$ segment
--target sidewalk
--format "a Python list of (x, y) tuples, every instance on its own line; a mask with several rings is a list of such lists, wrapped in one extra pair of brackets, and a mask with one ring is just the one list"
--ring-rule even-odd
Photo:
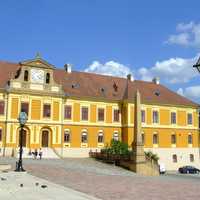
[[(99, 200), (99, 199), (71, 189), (58, 185), (42, 179), (32, 176), (25, 172), (9, 172), (7, 173), (0, 173), (0, 199), (3, 200), (57, 200), (67, 200), (65, 199), (74, 200)], [(42, 184), (48, 186), (45, 188), (41, 188)], [(21, 188), (20, 184), (24, 184)], [(36, 184), (39, 183), (39, 185)]]

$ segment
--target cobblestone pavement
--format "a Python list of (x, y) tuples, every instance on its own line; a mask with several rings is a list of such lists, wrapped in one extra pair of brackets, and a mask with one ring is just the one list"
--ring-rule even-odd
[[(173, 175), (156, 177), (147, 177), (139, 176), (134, 173), (115, 166), (102, 163), (89, 158), (85, 159), (72, 159), (68, 158), (63, 160), (24, 160), (24, 166), (29, 173), (53, 182), (99, 198), (105, 200), (130, 200), (134, 199), (141, 200), (173, 200), (177, 199), (182, 200), (195, 200), (200, 198), (200, 177), (180, 176)], [(0, 162), (13, 163), (13, 165), (15, 160), (11, 159), (1, 159)]]

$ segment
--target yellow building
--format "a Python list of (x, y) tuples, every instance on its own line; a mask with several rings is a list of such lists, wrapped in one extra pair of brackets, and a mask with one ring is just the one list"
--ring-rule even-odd
[(130, 147), (134, 139), (134, 99), (136, 91), (139, 90), (141, 94), (142, 109), (141, 113), (142, 119), (142, 135), (144, 146), (146, 151), (150, 150), (158, 154), (160, 158), (160, 162), (165, 164), (167, 169), (175, 169), (182, 165), (186, 164), (200, 166), (199, 122), (198, 109), (199, 105), (171, 91), (160, 84), (158, 79), (148, 82), (134, 80), (129, 74), (126, 79), (89, 73), (71, 71), (71, 65), (65, 65), (63, 69), (59, 69), (37, 56), (35, 59), (17, 63), (0, 62), (0, 155), (5, 156), (16, 155), (19, 144), (19, 130), (18, 115), (21, 110), (25, 111), (29, 117), (23, 134), (24, 157), (31, 150), (42, 147), (44, 152), (44, 156), (51, 157), (58, 155), (62, 157), (87, 157), (90, 150), (98, 150), (108, 144), (109, 144), (112, 138), (126, 142)]

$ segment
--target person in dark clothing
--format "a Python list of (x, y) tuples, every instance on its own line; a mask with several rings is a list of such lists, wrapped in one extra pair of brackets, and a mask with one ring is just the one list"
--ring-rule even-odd
[(36, 148), (34, 154), (34, 159), (37, 159), (38, 152)]
[(40, 161), (42, 158), (42, 149), (40, 148), (39, 153)]

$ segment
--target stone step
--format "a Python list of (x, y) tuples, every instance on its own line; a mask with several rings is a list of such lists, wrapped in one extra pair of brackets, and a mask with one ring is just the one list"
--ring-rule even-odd
[[(53, 158), (57, 159), (59, 158), (52, 148), (42, 148), (42, 158)], [(22, 153), (23, 158), (34, 158), (34, 153), (33, 155), (34, 149), (33, 151), (32, 149), (30, 154), (30, 149), (28, 148), (23, 148), (23, 155)], [(19, 158), (19, 148), (17, 148), (16, 151), (16, 157)], [(38, 148), (38, 153), (37, 158), (39, 158), (39, 150)]]

